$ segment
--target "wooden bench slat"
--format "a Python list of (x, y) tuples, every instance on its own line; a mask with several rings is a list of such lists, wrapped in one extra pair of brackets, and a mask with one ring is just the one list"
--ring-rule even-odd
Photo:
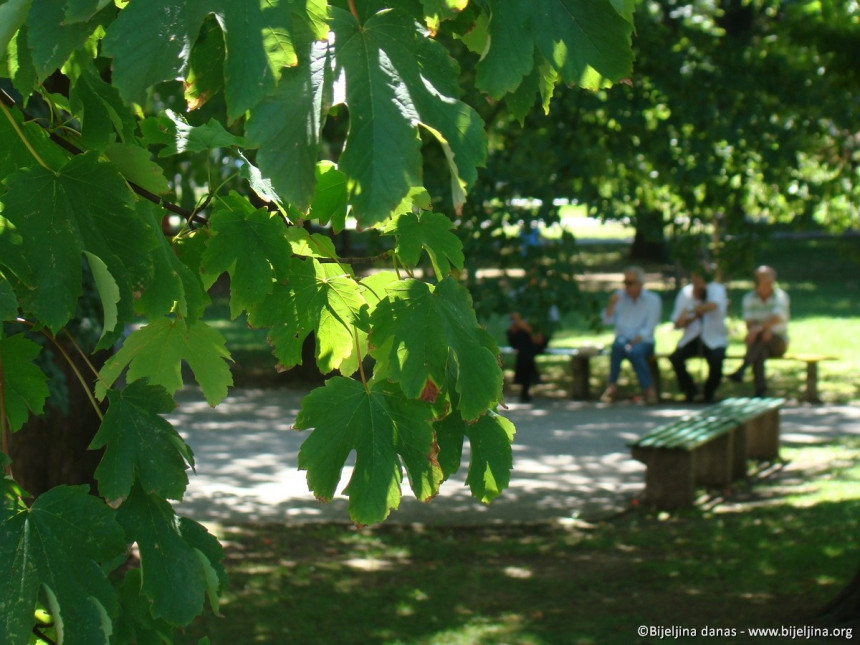
[(671, 507), (690, 505), (693, 500), (693, 489), (696, 484), (722, 486), (745, 476), (748, 459), (772, 459), (778, 457), (779, 431), (778, 411), (784, 402), (781, 398), (748, 399), (739, 397), (725, 400), (655, 428), (635, 442), (629, 444), (634, 458), (646, 464), (646, 497), (656, 503)]

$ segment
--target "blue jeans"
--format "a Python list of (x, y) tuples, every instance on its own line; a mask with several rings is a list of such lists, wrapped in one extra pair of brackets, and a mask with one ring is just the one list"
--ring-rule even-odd
[(612, 346), (610, 356), (609, 383), (616, 384), (619, 376), (622, 360), (626, 358), (631, 364), (636, 374), (642, 389), (647, 389), (653, 384), (647, 360), (654, 354), (654, 343), (645, 341), (640, 342), (627, 349), (625, 340), (620, 340), (616, 338)]

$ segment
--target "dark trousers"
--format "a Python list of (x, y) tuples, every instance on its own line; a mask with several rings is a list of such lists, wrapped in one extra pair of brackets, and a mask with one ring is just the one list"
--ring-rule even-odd
[(680, 389), (686, 396), (688, 400), (692, 400), (695, 395), (696, 387), (686, 367), (686, 360), (695, 357), (704, 357), (708, 365), (708, 375), (704, 385), (704, 397), (706, 401), (712, 401), (723, 375), (722, 370), (726, 347), (709, 348), (699, 336), (682, 347), (678, 347), (670, 356), (669, 359), (674, 369)]
[(774, 334), (767, 343), (758, 338), (751, 344), (747, 348), (744, 360), (744, 365), (751, 365), (753, 370), (754, 384), (754, 391), (756, 396), (764, 396), (766, 388), (765, 362), (767, 358), (779, 357), (785, 354), (787, 347), (787, 342), (785, 338)]
[(530, 387), (534, 384), (540, 382), (540, 376), (537, 369), (536, 356), (544, 351), (549, 339), (544, 339), (540, 342), (536, 343), (528, 332), (521, 329), (513, 332), (508, 331), (508, 342), (516, 351), (516, 357), (514, 375), (514, 382), (521, 385), (521, 400), (526, 401), (530, 400)]

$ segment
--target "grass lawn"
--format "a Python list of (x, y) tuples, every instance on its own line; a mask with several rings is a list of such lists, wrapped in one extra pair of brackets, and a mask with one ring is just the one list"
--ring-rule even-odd
[[(736, 637), (711, 639), (716, 643), (788, 642), (740, 634), (745, 628), (813, 625), (815, 611), (835, 596), (860, 564), (860, 443), (843, 443), (783, 450), (787, 464), (728, 502), (707, 510), (658, 514), (637, 508), (597, 524), (503, 525), (474, 528), (445, 528), (385, 525), (371, 529), (332, 524), (231, 526), (217, 528), (225, 542), (231, 583), (219, 619), (209, 614), (180, 641), (190, 643), (207, 631), (213, 645), (232, 645), (256, 643), (461, 645), (508, 643), (535, 645), (547, 644), (659, 643), (662, 639), (637, 637), (639, 625), (696, 629), (699, 635), (703, 627), (738, 630)], [(699, 636), (668, 640), (680, 643), (702, 643)], [(843, 642), (811, 639), (804, 642)]]

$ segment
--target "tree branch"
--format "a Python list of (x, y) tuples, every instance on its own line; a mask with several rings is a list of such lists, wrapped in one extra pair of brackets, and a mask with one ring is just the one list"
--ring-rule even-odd
[(32, 631), (35, 636), (43, 641), (48, 645), (57, 645), (57, 643), (45, 635), (38, 626), (34, 626)]
[[(205, 219), (197, 215), (196, 211), (191, 211), (166, 200), (136, 184), (125, 179), (135, 193), (147, 200), (152, 202), (170, 212), (179, 215), (189, 222), (195, 221), (199, 223), (205, 223)], [(19, 106), (11, 96), (0, 87), (0, 102), (8, 106), (20, 110), (26, 120), (35, 122), (47, 133), (52, 142), (74, 155), (83, 154), (83, 150), (48, 129), (35, 118), (30, 115)]]

